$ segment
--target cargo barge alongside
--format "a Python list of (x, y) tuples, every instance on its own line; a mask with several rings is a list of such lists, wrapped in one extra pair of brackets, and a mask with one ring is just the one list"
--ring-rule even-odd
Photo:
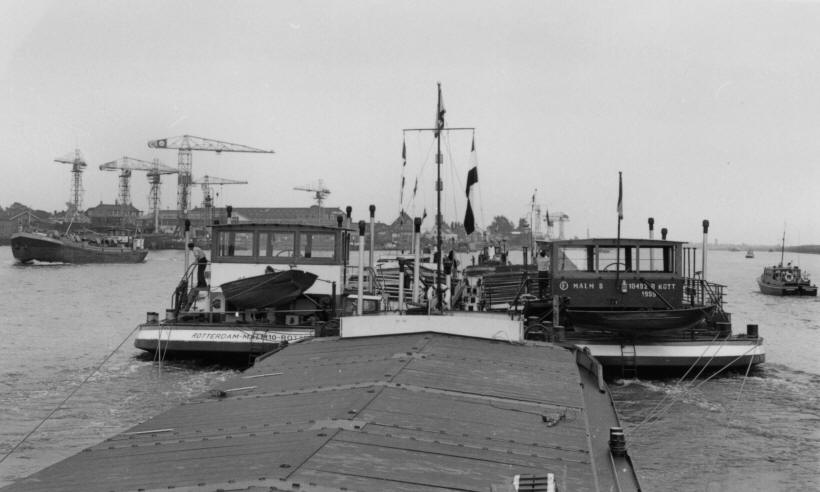
[(95, 263), (140, 263), (144, 261), (148, 253), (141, 238), (137, 238), (127, 235), (111, 234), (107, 235), (95, 234), (88, 236), (75, 233), (59, 234), (54, 230), (50, 233), (32, 232), (19, 232), (11, 235), (11, 247), (13, 256), (21, 263), (29, 263), (33, 261), (80, 264)]
[[(256, 362), (251, 369), (190, 401), (2, 489), (6, 491), (217, 490), (383, 491), (388, 490), (448, 490), (485, 491), (546, 490), (637, 491), (641, 489), (617, 415), (597, 363), (585, 354), (538, 342), (520, 342), (453, 335), (440, 328), (442, 318), (481, 318), (503, 337), (523, 336), (523, 324), (504, 315), (484, 313), (435, 316), (361, 316), (342, 319), (342, 337), (317, 338), (293, 344)], [(402, 324), (405, 334), (370, 335), (373, 326), (392, 328)]]

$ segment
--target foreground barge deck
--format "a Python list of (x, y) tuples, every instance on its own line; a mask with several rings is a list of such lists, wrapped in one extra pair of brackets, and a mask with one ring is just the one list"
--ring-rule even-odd
[(437, 490), (514, 491), (514, 483), (545, 483), (551, 476), (557, 490), (640, 490), (629, 455), (609, 449), (610, 428), (619, 426), (616, 412), (593, 358), (546, 343), (517, 344), (432, 333), (412, 334), (304, 340), (258, 361), (250, 370), (205, 394), (3, 489), (7, 491), (81, 490), (86, 491), (137, 490)]

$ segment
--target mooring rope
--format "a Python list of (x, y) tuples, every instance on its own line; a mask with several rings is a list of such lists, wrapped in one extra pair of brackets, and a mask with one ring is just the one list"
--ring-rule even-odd
[[(707, 345), (701, 353), (678, 380), (674, 386), (675, 388), (679, 387), (692, 370), (693, 370), (709, 349), (711, 345)], [(658, 410), (660, 406), (666, 402), (667, 398), (671, 397), (671, 393), (666, 393), (662, 399), (652, 408), (644, 419), (630, 432), (634, 432), (648, 420), (651, 419)], [(716, 334), (710, 344), (715, 342), (720, 334)], [(703, 368), (693, 379), (693, 381), (697, 379), (703, 371)]]
[[(713, 378), (720, 374), (725, 370), (733, 365), (737, 361), (751, 352), (756, 349), (757, 345), (750, 348), (727, 363), (715, 372), (695, 386), (690, 385), (688, 389), (681, 395), (681, 398), (685, 397), (692, 391), (698, 389)], [(651, 423), (659, 421), (662, 416), (670, 410), (676, 401), (672, 401), (662, 410), (656, 413)], [(640, 427), (650, 419), (648, 417), (630, 432), (634, 436)], [(749, 368), (752, 367), (750, 363)]]
[(44, 418), (0, 459), (0, 464), (4, 462), (10, 455), (32, 435), (65, 404), (79, 389), (83, 387), (88, 380), (101, 369), (101, 368), (139, 328), (139, 324), (121, 341), (113, 351), (106, 356), (103, 360), (92, 372), (87, 375), (81, 383), (70, 392), (68, 396)]
[(742, 392), (744, 388), (745, 382), (747, 381), (752, 365), (752, 363), (754, 359), (754, 357), (750, 357), (749, 363), (748, 365), (739, 389), (737, 398), (735, 402), (735, 406), (737, 406), (740, 400)]

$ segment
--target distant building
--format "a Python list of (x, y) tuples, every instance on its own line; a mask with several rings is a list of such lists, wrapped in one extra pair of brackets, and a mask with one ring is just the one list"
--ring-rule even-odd
[(125, 224), (132, 223), (141, 216), (142, 212), (134, 207), (133, 205), (123, 206), (119, 204), (105, 204), (101, 202), (97, 206), (88, 208), (84, 213), (90, 220), (91, 226), (100, 227), (117, 227)]
[[(337, 216), (345, 214), (340, 208), (311, 206), (313, 207), (232, 207), (232, 216), (237, 222), (256, 223), (300, 223), (330, 226), (337, 226)], [(207, 235), (207, 227), (215, 223), (227, 224), (227, 212), (225, 207), (204, 208), (200, 207), (189, 211), (187, 216), (195, 236)], [(159, 232), (170, 233), (176, 232), (179, 227), (178, 210), (159, 210)], [(153, 230), (154, 216), (149, 214), (140, 218), (144, 230)]]
[(43, 230), (53, 228), (53, 220), (51, 216), (48, 212), (35, 210), (16, 202), (4, 210), (0, 210), (0, 243), (8, 244), (11, 235), (20, 230), (25, 230), (38, 229)]

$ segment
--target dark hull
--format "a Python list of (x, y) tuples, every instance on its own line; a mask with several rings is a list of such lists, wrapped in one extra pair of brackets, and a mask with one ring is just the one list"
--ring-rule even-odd
[(317, 278), (314, 274), (300, 270), (288, 270), (285, 271), (245, 278), (230, 282), (221, 285), (222, 292), (225, 296), (227, 309), (236, 310), (272, 308), (285, 305), (294, 300), (311, 287)]
[(783, 283), (773, 284), (765, 282), (758, 278), (758, 284), (761, 292), (768, 295), (787, 296), (817, 296), (817, 287), (809, 284), (791, 284)]
[(705, 324), (707, 313), (712, 308), (690, 308), (686, 309), (648, 310), (566, 310), (572, 326), (576, 331), (598, 331), (631, 336), (642, 336), (665, 335), (671, 332), (682, 331), (696, 328)]
[(11, 236), (12, 255), (19, 261), (25, 263), (33, 261), (83, 264), (88, 263), (139, 263), (144, 261), (148, 253), (146, 250), (136, 250), (113, 247), (92, 246), (87, 243), (76, 242), (28, 233), (18, 233)]

